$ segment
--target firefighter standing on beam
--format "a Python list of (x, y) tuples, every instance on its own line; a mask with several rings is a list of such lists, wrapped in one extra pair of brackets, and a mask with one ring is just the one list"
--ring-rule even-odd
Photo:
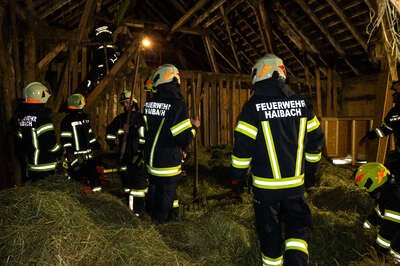
[(145, 103), (144, 114), (147, 122), (148, 130), (145, 149), (145, 160), (150, 183), (148, 196), (149, 210), (153, 219), (159, 223), (164, 223), (168, 221), (173, 204), (176, 197), (176, 190), (181, 177), (182, 170), (181, 165), (182, 156), (180, 152), (189, 145), (196, 133), (196, 128), (200, 127), (200, 121), (196, 119), (189, 119), (188, 111), (180, 91), (180, 79), (178, 70), (174, 65), (168, 64), (163, 64), (154, 73), (152, 82), (155, 92), (151, 100)]
[(32, 82), (25, 87), (23, 91), (24, 103), (20, 106), (16, 112), (17, 124), (17, 152), (22, 164), (22, 182), (33, 181), (45, 177), (54, 173), (56, 168), (58, 156), (60, 155), (61, 147), (57, 142), (54, 126), (50, 117), (51, 111), (44, 106), (51, 95), (47, 87), (39, 82)]
[[(253, 68), (252, 79), (254, 94), (243, 107), (235, 130), (235, 143), (232, 158), (232, 185), (234, 196), (239, 196), (243, 189), (248, 169), (251, 165), (254, 197), (254, 206), (257, 232), (259, 237), (263, 265), (308, 265), (308, 242), (311, 223), (311, 214), (304, 197), (304, 181), (313, 177), (321, 156), (323, 137), (319, 122), (310, 107), (303, 98), (295, 95), (285, 83), (286, 73), (282, 60), (273, 54), (268, 54), (257, 61)], [(284, 225), (284, 237), (281, 229)], [(282, 250), (283, 243), (285, 248)]]
[[(112, 149), (116, 145), (117, 140), (121, 151), (124, 139), (124, 134), (128, 134), (125, 145), (125, 150), (121, 156), (120, 175), (124, 191), (128, 196), (129, 202), (129, 206), (134, 212), (135, 216), (143, 216), (145, 205), (145, 194), (147, 191), (147, 184), (143, 159), (143, 150), (145, 143), (145, 123), (138, 104), (135, 98), (130, 99), (132, 96), (130, 91), (125, 90), (121, 93), (120, 102), (124, 107), (124, 112), (113, 119), (113, 121), (106, 127), (106, 141)], [(127, 121), (129, 112), (131, 112), (129, 119), (131, 121)]]

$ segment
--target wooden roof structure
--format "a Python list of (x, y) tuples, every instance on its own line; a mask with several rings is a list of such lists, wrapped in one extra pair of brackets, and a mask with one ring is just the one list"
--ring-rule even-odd
[[(295, 0), (291, 1), (273, 0), (266, 1), (254, 0), (219, 0), (215, 1), (203, 0), (167, 0), (163, 1), (111, 0), (82, 1), (60, 0), (55, 1), (31, 0), (24, 5), (18, 1), (17, 4), (54, 29), (73, 31), (79, 31), (87, 2), (92, 2), (93, 13), (87, 24), (93, 26), (97, 23), (109, 23), (127, 27), (131, 33), (144, 32), (153, 35), (162, 50), (149, 59), (149, 65), (157, 65), (161, 60), (174, 63), (185, 69), (205, 70), (218, 72), (249, 73), (254, 62), (267, 52), (273, 52), (282, 57), (289, 71), (290, 76), (304, 78), (305, 69), (313, 66), (332, 67), (341, 75), (351, 76), (370, 72), (378, 69), (369, 55), (369, 50), (374, 43), (366, 31), (370, 18), (371, 0)], [(68, 34), (61, 34), (60, 38), (70, 39)]]

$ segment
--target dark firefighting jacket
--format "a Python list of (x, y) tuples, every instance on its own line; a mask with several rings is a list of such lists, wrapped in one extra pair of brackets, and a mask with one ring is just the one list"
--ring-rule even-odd
[(16, 115), (17, 121), (17, 148), (19, 153), (27, 159), (28, 169), (30, 171), (50, 171), (55, 170), (57, 163), (57, 158), (61, 150), (61, 146), (57, 143), (56, 138), (55, 129), (50, 117), (51, 111), (42, 104), (22, 104), (18, 110)]
[(295, 195), (303, 192), (305, 163), (316, 164), (320, 162), (323, 139), (323, 134), (318, 120), (311, 108), (303, 98), (294, 94), (282, 80), (265, 80), (254, 84), (254, 94), (243, 107), (238, 119), (234, 134), (235, 142), (232, 158), (232, 178), (237, 183), (242, 183), (250, 166), (252, 171), (252, 186), (259, 190), (267, 190), (271, 193), (279, 193), (283, 192)]
[(179, 91), (179, 86), (175, 81), (170, 83), (159, 85), (157, 88), (158, 92), (153, 97), (151, 101), (145, 103), (144, 110), (144, 114), (148, 129), (147, 134), (145, 150), (145, 159), (147, 170), (150, 175), (161, 177), (170, 177), (179, 175), (181, 172), (181, 151), (187, 148), (197, 131), (193, 128), (189, 118), (187, 108)]
[(80, 162), (80, 160), (88, 160), (93, 158), (93, 149), (99, 146), (96, 138), (94, 133), (91, 127), (89, 118), (87, 114), (80, 110), (71, 110), (64, 118), (61, 123), (61, 130), (60, 139), (68, 158), (70, 166), (73, 166)]
[[(369, 230), (373, 226), (380, 226), (380, 228), (376, 240), (376, 244), (385, 249), (391, 249), (391, 252), (399, 253), (399, 243), (395, 243), (398, 250), (394, 250), (391, 246), (393, 240), (396, 239), (396, 236), (400, 229), (400, 188), (398, 184), (392, 184), (386, 183), (381, 191), (381, 195), (376, 202), (377, 204), (372, 213), (368, 217), (366, 221), (364, 222), (363, 227)], [(399, 240), (395, 240), (398, 242)]]
[[(126, 162), (130, 161), (136, 155), (143, 151), (144, 146), (145, 142), (145, 125), (143, 117), (141, 113), (132, 110), (130, 117), (129, 127), (125, 152), (123, 156), (123, 161)], [(106, 131), (106, 141), (111, 147), (116, 145), (117, 139), (121, 149), (125, 133), (123, 129), (124, 125), (127, 121), (128, 112), (126, 110), (124, 113), (120, 114), (112, 120), (112, 122), (107, 126)]]
[(370, 131), (367, 135), (369, 139), (379, 138), (380, 137), (384, 137), (393, 133), (395, 137), (397, 151), (400, 151), (400, 105), (396, 104), (388, 113), (384, 119), (384, 121), (381, 126), (372, 131)]

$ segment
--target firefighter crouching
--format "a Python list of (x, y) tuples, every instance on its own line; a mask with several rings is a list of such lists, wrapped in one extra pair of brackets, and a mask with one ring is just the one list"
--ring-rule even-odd
[(61, 150), (61, 146), (57, 143), (54, 126), (50, 117), (51, 113), (50, 109), (46, 108), (44, 105), (51, 95), (48, 89), (42, 83), (36, 82), (32, 82), (23, 89), (24, 102), (21, 104), (16, 112), (17, 152), (22, 165), (22, 182), (33, 181), (45, 177), (54, 173)]
[[(268, 54), (257, 61), (253, 68), (252, 79), (254, 94), (244, 106), (239, 116), (237, 125), (234, 133), (235, 141), (232, 159), (232, 186), (234, 195), (240, 195), (243, 189), (247, 172), (251, 165), (256, 228), (260, 243), (262, 265), (308, 265), (308, 243), (311, 224), (311, 214), (304, 197), (304, 179), (313, 175), (320, 160), (323, 140), (323, 135), (317, 118), (311, 108), (303, 98), (297, 95), (285, 84), (286, 72), (282, 60), (273, 54)], [(283, 224), (284, 236), (281, 230)]]
[(176, 190), (181, 177), (182, 170), (181, 165), (181, 150), (187, 147), (195, 135), (196, 129), (200, 124), (199, 120), (193, 120), (189, 119), (187, 108), (180, 92), (180, 79), (178, 70), (174, 65), (168, 64), (164, 64), (159, 67), (153, 75), (152, 83), (155, 92), (151, 100), (145, 103), (144, 113), (147, 123), (148, 129), (145, 148), (145, 161), (150, 183), (148, 198), (148, 206), (152, 217), (156, 222), (161, 223), (167, 222), (176, 197)]
[(376, 162), (370, 162), (359, 167), (355, 175), (355, 184), (360, 188), (365, 189), (376, 202), (376, 206), (362, 226), (366, 229), (371, 229), (374, 227), (379, 227), (375, 245), (377, 251), (384, 254), (389, 253), (392, 255), (396, 263), (400, 263), (400, 240), (399, 236), (400, 230), (400, 187), (398, 182), (385, 166)]
[(124, 107), (124, 112), (113, 119), (113, 121), (106, 127), (106, 142), (113, 148), (118, 140), (121, 161), (120, 170), (120, 175), (124, 192), (128, 195), (129, 203), (129, 207), (133, 210), (135, 215), (139, 216), (143, 215), (145, 206), (145, 195), (147, 191), (147, 183), (143, 158), (143, 150), (145, 143), (145, 124), (136, 99), (132, 96), (130, 91), (123, 91), (120, 98), (120, 102)]
[(99, 149), (99, 144), (91, 127), (89, 117), (83, 110), (87, 102), (82, 94), (71, 94), (67, 100), (67, 105), (68, 113), (61, 123), (61, 134), (60, 139), (64, 149), (68, 165), (68, 173), (70, 177), (76, 180), (81, 180), (81, 178), (86, 177), (89, 179), (89, 184), (93, 192), (97, 192), (102, 190), (98, 173), (96, 169), (97, 164), (94, 157), (94, 149)]

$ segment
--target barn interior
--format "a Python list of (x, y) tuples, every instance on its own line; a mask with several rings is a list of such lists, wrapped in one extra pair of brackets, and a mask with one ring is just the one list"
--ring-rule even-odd
[[(312, 247), (311, 265), (390, 265), (390, 259), (378, 257), (369, 244), (372, 237), (352, 228), (368, 214), (363, 213), (371, 203), (351, 185), (352, 172), (359, 163), (366, 161), (384, 162), (387, 152), (395, 148), (394, 138), (384, 138), (361, 145), (359, 141), (368, 131), (380, 125), (387, 112), (393, 106), (390, 88), (393, 81), (398, 81), (400, 1), (394, 0), (247, 0), (163, 0), (89, 0), (81, 1), (59, 0), (1, 0), (0, 5), (0, 74), (1, 98), (0, 115), (3, 121), (0, 132), (1, 151), (0, 196), (4, 212), (0, 217), (7, 217), (0, 226), (8, 230), (8, 238), (3, 238), (3, 243), (15, 241), (0, 251), (0, 260), (23, 264), (32, 262), (78, 264), (97, 262), (96, 256), (111, 264), (158, 265), (155, 252), (144, 256), (137, 252), (134, 257), (124, 254), (132, 251), (132, 247), (120, 247), (124, 252), (111, 251), (108, 258), (88, 252), (83, 258), (73, 255), (74, 248), (61, 245), (62, 238), (54, 240), (60, 245), (53, 249), (43, 249), (40, 255), (28, 248), (15, 254), (13, 248), (25, 247), (23, 238), (35, 235), (34, 230), (15, 233), (10, 229), (14, 215), (31, 215), (32, 207), (39, 212), (36, 205), (20, 206), (18, 188), (30, 195), (27, 201), (37, 201), (49, 204), (45, 199), (32, 197), (50, 189), (44, 184), (35, 185), (30, 191), (27, 187), (19, 187), (21, 172), (15, 153), (13, 123), (14, 112), (22, 97), (22, 88), (32, 81), (41, 81), (51, 89), (52, 95), (48, 105), (54, 113), (56, 123), (61, 120), (66, 99), (73, 92), (85, 93), (94, 131), (99, 138), (106, 155), (108, 150), (104, 141), (105, 127), (122, 109), (117, 100), (122, 90), (132, 90), (141, 107), (146, 100), (145, 81), (154, 69), (164, 63), (174, 64), (181, 72), (181, 89), (191, 117), (198, 117), (202, 123), (188, 163), (189, 191), (180, 191), (189, 203), (193, 193), (217, 197), (225, 189), (213, 191), (210, 184), (217, 181), (204, 181), (205, 177), (225, 178), (229, 169), (228, 159), (234, 141), (233, 130), (242, 106), (251, 96), (251, 70), (256, 60), (268, 53), (274, 53), (283, 59), (288, 75), (287, 82), (295, 92), (311, 101), (325, 134), (324, 161), (320, 171), (320, 187), (312, 191), (310, 199), (316, 221), (314, 241), (333, 242)], [(151, 242), (167, 255), (161, 265), (183, 264), (188, 265), (252, 265), (260, 263), (249, 257), (256, 257), (257, 244), (250, 223), (252, 214), (239, 211), (252, 209), (249, 195), (240, 203), (231, 204), (228, 200), (222, 199), (224, 207), (220, 207), (219, 200), (211, 199), (188, 204), (187, 218), (170, 225), (143, 230), (143, 223), (136, 221), (112, 195), (103, 195), (96, 199), (92, 197), (84, 207), (104, 205), (121, 214), (117, 218), (130, 237), (150, 242), (138, 249), (151, 249)], [(207, 244), (227, 240), (232, 250), (212, 251), (208, 259), (205, 251), (190, 241), (190, 236)], [(100, 220), (101, 226), (77, 219), (72, 223), (82, 223), (90, 229), (89, 235), (99, 233), (95, 229), (96, 225), (104, 232), (113, 221), (98, 211), (93, 217)], [(95, 29), (107, 25), (112, 31), (112, 40), (96, 40)], [(56, 190), (65, 189), (79, 201), (83, 201), (78, 189), (57, 183)], [(128, 237), (103, 235), (108, 241), (102, 247), (120, 242), (128, 241)], [(102, 77), (96, 76), (96, 60), (100, 54), (105, 60)], [(204, 235), (208, 228), (225, 233), (218, 240)], [(109, 65), (108, 46), (117, 51), (117, 60)], [(180, 226), (187, 226), (184, 235), (168, 235)], [(216, 210), (211, 222), (205, 220), (204, 215), (209, 215), (208, 205)], [(341, 247), (342, 241), (354, 245), (349, 253)], [(98, 238), (87, 242), (94, 252)], [(205, 232), (194, 234), (189, 229), (199, 228)], [(334, 166), (331, 162), (350, 164), (344, 167)], [(40, 239), (44, 247), (49, 241), (44, 237)], [(352, 202), (364, 200), (358, 208)], [(231, 253), (235, 248), (240, 251), (234, 257)], [(236, 213), (227, 220), (225, 213)], [(68, 249), (68, 256), (63, 254), (63, 248)], [(149, 40), (148, 46), (143, 44), (143, 39)], [(335, 223), (339, 224), (340, 229), (333, 229)], [(219, 248), (213, 243), (211, 250)], [(31, 255), (32, 261), (23, 258)], [(67, 237), (72, 242), (73, 234)], [(53, 227), (52, 233), (59, 234)]]

